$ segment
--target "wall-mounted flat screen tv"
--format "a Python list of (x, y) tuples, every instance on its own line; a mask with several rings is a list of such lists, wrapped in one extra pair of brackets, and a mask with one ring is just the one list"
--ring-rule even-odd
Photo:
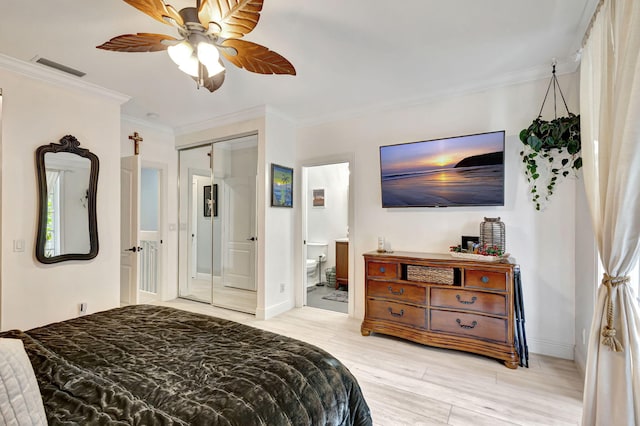
[(380, 146), (380, 159), (382, 204), (383, 208), (400, 207), (429, 207), (500, 206), (504, 205), (504, 151), (505, 131), (497, 131), (486, 133), (384, 146)]

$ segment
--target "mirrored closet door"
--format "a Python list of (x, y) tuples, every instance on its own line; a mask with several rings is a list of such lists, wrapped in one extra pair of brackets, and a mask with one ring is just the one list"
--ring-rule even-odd
[(220, 307), (254, 313), (256, 308), (256, 187), (257, 165), (257, 134), (180, 150), (179, 155), (180, 199), (179, 268), (179, 293), (181, 297), (212, 304)]

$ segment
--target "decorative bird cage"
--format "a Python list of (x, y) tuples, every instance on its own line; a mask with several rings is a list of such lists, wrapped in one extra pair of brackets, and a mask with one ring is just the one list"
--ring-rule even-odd
[(500, 217), (494, 218), (489, 218), (485, 217), (483, 222), (480, 225), (480, 235), (479, 242), (481, 246), (485, 245), (490, 246), (496, 245), (504, 254), (505, 250), (505, 224), (500, 221)]

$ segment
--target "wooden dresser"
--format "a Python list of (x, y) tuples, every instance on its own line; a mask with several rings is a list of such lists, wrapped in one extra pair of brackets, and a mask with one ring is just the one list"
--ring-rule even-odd
[(514, 265), (509, 263), (477, 261), (455, 258), (448, 254), (434, 254), (403, 252), (387, 253), (371, 252), (364, 254), (366, 287), (365, 317), (361, 327), (362, 334), (366, 336), (373, 332), (395, 336), (428, 345), (471, 352), (502, 360), (507, 367), (516, 369), (519, 361), (514, 342)]

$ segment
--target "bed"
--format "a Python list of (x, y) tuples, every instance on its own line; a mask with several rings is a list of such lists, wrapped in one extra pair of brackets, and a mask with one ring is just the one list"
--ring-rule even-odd
[(0, 333), (0, 338), (21, 339), (33, 367), (49, 424), (140, 425), (372, 425), (369, 409), (356, 380), (344, 365), (328, 353), (310, 344), (227, 320), (160, 306), (136, 305), (101, 312), (49, 325), (24, 332), (15, 330)]

